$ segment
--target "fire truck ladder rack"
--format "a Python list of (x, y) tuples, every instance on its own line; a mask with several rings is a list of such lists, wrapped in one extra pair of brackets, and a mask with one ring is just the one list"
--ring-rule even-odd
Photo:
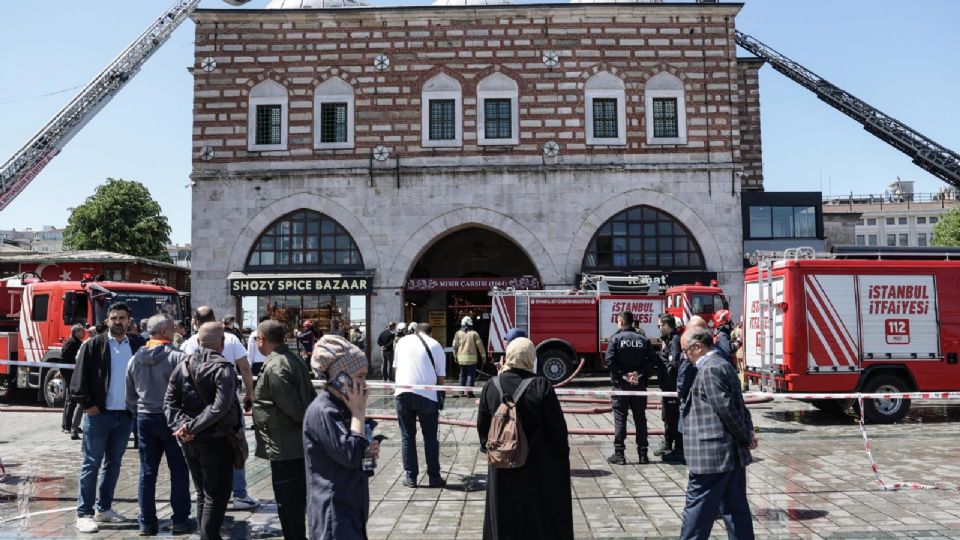
[(960, 155), (932, 140), (892, 117), (880, 111), (749, 35), (736, 30), (736, 44), (766, 61), (776, 70), (813, 92), (822, 100), (862, 124), (866, 130), (909, 156), (915, 164), (956, 188), (960, 188)]
[[(776, 323), (776, 311), (781, 309), (782, 296), (778, 298), (775, 288), (773, 272), (774, 263), (779, 259), (811, 259), (816, 258), (816, 252), (811, 248), (807, 247), (789, 248), (782, 253), (757, 251), (754, 256), (757, 260), (760, 312), (762, 322), (758, 331), (759, 335), (761, 363), (760, 371), (760, 386), (762, 391), (773, 392), (776, 388), (777, 359), (776, 354), (778, 335)], [(783, 336), (778, 336), (781, 341)]]
[(133, 77), (143, 65), (169, 38), (172, 33), (198, 5), (201, 0), (178, 0), (88, 84), (62, 109), (0, 168), (0, 210), (4, 209), (39, 173), (60, 151)]

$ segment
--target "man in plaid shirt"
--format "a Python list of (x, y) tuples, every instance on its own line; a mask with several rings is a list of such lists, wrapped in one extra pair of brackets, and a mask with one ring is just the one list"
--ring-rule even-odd
[(757, 448), (751, 416), (745, 405), (735, 368), (714, 350), (713, 338), (706, 329), (697, 328), (688, 331), (682, 336), (681, 347), (688, 360), (696, 366), (697, 373), (685, 402), (683, 416), (684, 452), (689, 474), (681, 535), (681, 539), (708, 539), (718, 511), (722, 515), (730, 539), (754, 539), (754, 534), (751, 515), (747, 499), (745, 467), (752, 461), (750, 450)]

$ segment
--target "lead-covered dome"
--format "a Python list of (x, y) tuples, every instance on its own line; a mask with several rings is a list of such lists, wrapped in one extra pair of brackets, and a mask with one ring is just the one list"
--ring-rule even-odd
[(489, 5), (498, 5), (511, 4), (510, 0), (435, 0), (431, 5), (438, 6), (466, 6)]

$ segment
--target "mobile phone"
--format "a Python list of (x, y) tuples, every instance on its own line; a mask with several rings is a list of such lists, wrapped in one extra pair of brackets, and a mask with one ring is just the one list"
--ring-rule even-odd
[(345, 395), (348, 393), (348, 389), (353, 387), (353, 380), (346, 372), (342, 372), (336, 376), (336, 377), (329, 381), (330, 385)]

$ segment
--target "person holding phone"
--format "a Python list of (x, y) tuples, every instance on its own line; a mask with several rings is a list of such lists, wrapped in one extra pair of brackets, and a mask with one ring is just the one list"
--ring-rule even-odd
[(306, 479), (302, 435), (304, 414), (317, 393), (313, 389), (309, 368), (285, 343), (285, 329), (279, 321), (266, 320), (257, 325), (257, 350), (267, 358), (254, 390), (253, 419), (256, 432), (256, 456), (270, 461), (273, 488), (284, 538), (302, 540), (307, 537), (304, 517), (306, 509)]
[(367, 537), (366, 528), (369, 512), (369, 494), (368, 477), (362, 466), (365, 457), (375, 458), (379, 457), (379, 441), (369, 441), (365, 432), (365, 422), (367, 395), (365, 380), (368, 370), (367, 358), (360, 349), (340, 336), (326, 335), (316, 343), (311, 360), (311, 366), (317, 376), (328, 383), (308, 407), (304, 419), (303, 443), (307, 474), (307, 519), (310, 538), (314, 540), (340, 540), (363, 539)]

